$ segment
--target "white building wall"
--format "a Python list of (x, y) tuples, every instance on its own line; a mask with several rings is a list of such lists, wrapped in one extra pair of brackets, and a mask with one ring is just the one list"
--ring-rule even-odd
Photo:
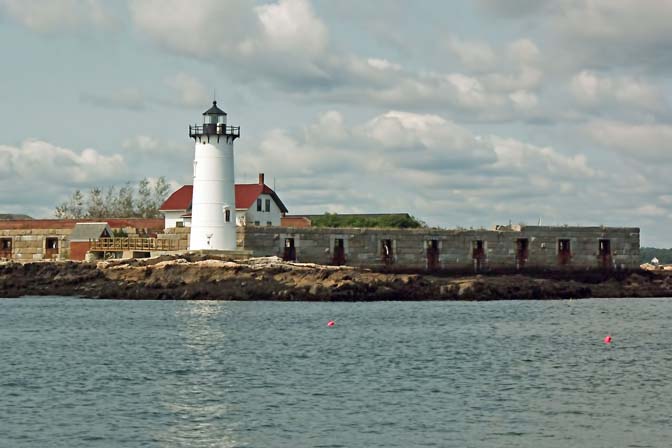
[[(262, 200), (262, 210), (257, 212), (257, 204), (256, 200), (247, 211), (246, 218), (247, 226), (254, 225), (257, 221), (259, 226), (267, 226), (270, 221), (272, 226), (279, 226), (280, 224), (282, 213), (280, 209), (269, 194), (262, 194), (258, 197)], [(270, 211), (266, 212), (266, 200), (270, 200)]]
[(183, 222), (181, 215), (185, 214), (185, 211), (165, 211), (163, 212), (165, 220), (165, 228), (173, 228), (177, 226), (176, 222)]

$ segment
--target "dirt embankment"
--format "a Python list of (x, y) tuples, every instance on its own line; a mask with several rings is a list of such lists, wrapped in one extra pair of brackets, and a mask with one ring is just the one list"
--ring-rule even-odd
[(545, 274), (443, 275), (384, 273), (354, 268), (283, 262), (275, 257), (235, 261), (217, 257), (187, 256), (183, 257), (165, 256), (159, 258), (140, 260), (118, 260), (98, 263), (60, 262), (0, 263), (0, 297), (17, 297), (27, 295), (68, 295), (95, 298), (128, 299), (300, 300), (323, 301), (426, 300), (477, 300), (556, 299), (598, 297), (672, 297), (672, 271), (639, 271), (611, 273)]

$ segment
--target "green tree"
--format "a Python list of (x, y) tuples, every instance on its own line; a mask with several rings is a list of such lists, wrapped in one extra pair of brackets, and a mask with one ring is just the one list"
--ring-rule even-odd
[(164, 177), (160, 177), (153, 186), (148, 179), (142, 179), (136, 187), (129, 182), (120, 187), (110, 186), (105, 190), (101, 187), (95, 186), (90, 189), (87, 196), (83, 195), (80, 190), (76, 190), (70, 198), (57, 206), (55, 210), (55, 217), (62, 219), (77, 219), (86, 217), (93, 219), (142, 217), (142, 218), (161, 218), (159, 208), (166, 198), (171, 187)]
[(114, 217), (136, 217), (135, 206), (134, 189), (128, 181), (127, 183), (120, 187), (116, 196), (113, 201)]
[(138, 196), (135, 209), (139, 215), (144, 218), (148, 218), (153, 216), (157, 210), (150, 186), (150, 182), (146, 177), (139, 182), (138, 189)]
[(352, 215), (346, 216), (333, 213), (325, 213), (324, 215), (310, 218), (313, 227), (331, 227), (335, 228), (342, 227), (365, 228), (417, 228), (426, 227), (425, 223), (410, 215), (404, 214), (374, 215)]
[(89, 191), (89, 195), (87, 201), (87, 205), (86, 218), (104, 218), (108, 217), (108, 212), (107, 205), (103, 196), (103, 190), (99, 187), (94, 187)]
[(78, 188), (69, 199), (56, 207), (55, 214), (57, 218), (64, 219), (81, 219), (84, 215), (84, 196)]

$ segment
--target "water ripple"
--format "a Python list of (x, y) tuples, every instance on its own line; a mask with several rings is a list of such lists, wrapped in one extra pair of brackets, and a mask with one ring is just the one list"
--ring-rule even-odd
[[(126, 302), (52, 298), (33, 298), (0, 301), (0, 447), (542, 447), (591, 446), (664, 447), (672, 437), (672, 300), (594, 300), (563, 302), (446, 303), (430, 302), (336, 303)], [(609, 346), (601, 341), (606, 333), (615, 338)], [(337, 322), (334, 328), (325, 327), (330, 318)]]

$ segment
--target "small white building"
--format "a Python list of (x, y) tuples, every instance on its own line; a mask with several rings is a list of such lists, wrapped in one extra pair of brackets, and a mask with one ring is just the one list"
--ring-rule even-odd
[[(240, 226), (280, 226), (281, 218), (288, 210), (274, 191), (264, 183), (264, 174), (260, 172), (258, 184), (235, 184), (236, 225)], [(193, 185), (185, 185), (172, 194), (168, 198), (162, 205), (160, 209), (165, 218), (165, 228), (184, 227), (191, 227), (191, 211), (193, 191)]]

